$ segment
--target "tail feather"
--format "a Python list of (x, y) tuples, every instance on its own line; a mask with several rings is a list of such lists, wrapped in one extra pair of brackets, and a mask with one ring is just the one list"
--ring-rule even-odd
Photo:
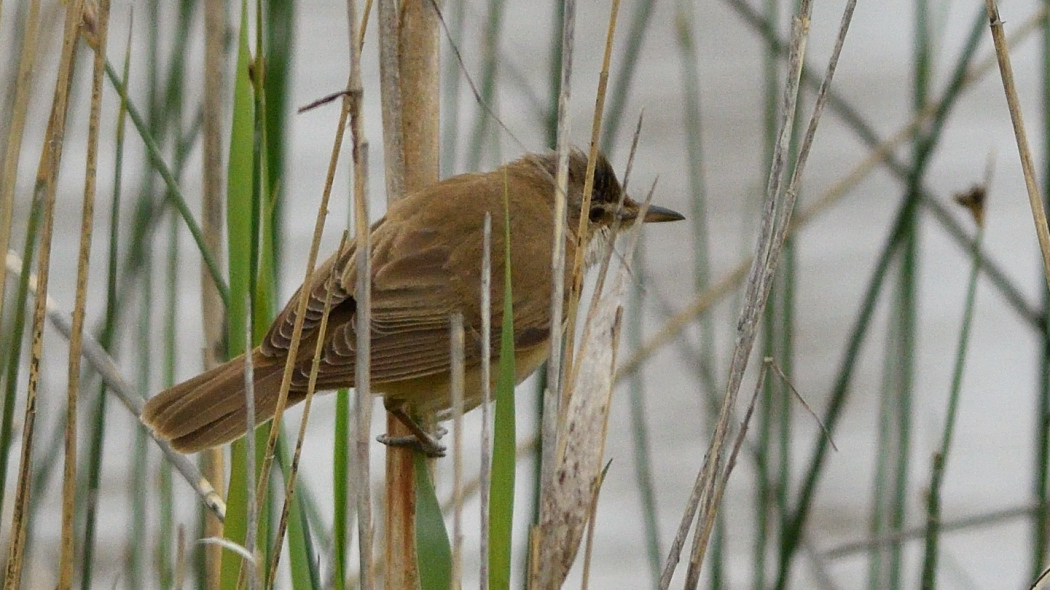
[[(241, 356), (160, 393), (149, 400), (143, 409), (142, 421), (164, 439), (168, 439), (177, 451), (190, 453), (229, 442), (245, 434), (247, 413), (244, 380), (244, 357)], [(275, 413), (283, 372), (283, 363), (269, 359), (256, 352), (253, 357), (255, 418), (256, 425), (269, 421)], [(303, 395), (292, 390), (289, 394), (289, 405), (300, 401)]]

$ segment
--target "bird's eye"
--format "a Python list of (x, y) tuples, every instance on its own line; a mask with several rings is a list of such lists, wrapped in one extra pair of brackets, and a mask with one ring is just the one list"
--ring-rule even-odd
[(589, 214), (589, 218), (592, 223), (597, 223), (603, 218), (604, 214), (604, 209), (596, 207), (591, 209)]

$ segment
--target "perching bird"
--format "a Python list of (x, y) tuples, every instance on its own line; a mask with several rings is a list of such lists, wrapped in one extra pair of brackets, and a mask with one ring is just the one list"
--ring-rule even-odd
[[(450, 411), (450, 314), (462, 312), (465, 335), (465, 411), (481, 404), (481, 308), (482, 226), (486, 211), (491, 215), (491, 294), (492, 342), (499, 342), (503, 305), (505, 194), (509, 204), (516, 383), (528, 377), (549, 355), (551, 273), (557, 153), (530, 154), (490, 172), (458, 175), (425, 187), (392, 204), (384, 217), (372, 224), (371, 391), (383, 395), (385, 406), (415, 432), (423, 451), (439, 456), (443, 449), (412, 420), (416, 416), (447, 417)], [(330, 277), (334, 269), (329, 318), (317, 380), (317, 390), (352, 387), (355, 381), (356, 271), (355, 243), (353, 239), (316, 269), (307, 288), (300, 287), (273, 323), (253, 355), (256, 425), (274, 417), (300, 296), (310, 297), (288, 398), (289, 406), (304, 399)], [(247, 431), (243, 355), (157, 394), (145, 406), (141, 420), (179, 451), (188, 453), (229, 442)], [(611, 164), (599, 153), (588, 215), (591, 225), (589, 251), (598, 252), (618, 216), (624, 229), (639, 215), (640, 205), (624, 195)], [(570, 285), (588, 156), (574, 149), (569, 157), (565, 281)], [(684, 218), (672, 210), (651, 206), (644, 217), (645, 222), (673, 221)], [(498, 345), (491, 352), (494, 366), (499, 354)]]

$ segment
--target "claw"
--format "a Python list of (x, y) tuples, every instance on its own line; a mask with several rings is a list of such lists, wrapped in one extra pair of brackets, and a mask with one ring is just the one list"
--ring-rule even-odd
[(446, 453), (446, 448), (438, 442), (437, 438), (428, 434), (425, 439), (413, 435), (394, 437), (385, 434), (377, 436), (376, 440), (384, 445), (396, 447), (409, 447), (426, 455), (433, 458), (444, 457)]

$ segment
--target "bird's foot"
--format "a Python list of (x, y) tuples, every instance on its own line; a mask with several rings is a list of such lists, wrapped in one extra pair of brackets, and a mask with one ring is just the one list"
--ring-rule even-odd
[(427, 431), (415, 420), (409, 415), (403, 406), (387, 408), (391, 414), (407, 427), (411, 434), (406, 436), (390, 436), (385, 434), (377, 437), (377, 441), (388, 446), (410, 447), (432, 458), (445, 456), (447, 448), (439, 442), (441, 437), (448, 431), (440, 426), (436, 426), (433, 434)]
[(439, 442), (440, 435), (435, 436), (428, 433), (424, 433), (426, 437), (421, 437), (415, 434), (404, 436), (390, 436), (385, 434), (377, 436), (377, 441), (385, 445), (395, 447), (408, 447), (418, 451), (429, 457), (433, 458), (444, 457), (446, 453), (446, 447)]

